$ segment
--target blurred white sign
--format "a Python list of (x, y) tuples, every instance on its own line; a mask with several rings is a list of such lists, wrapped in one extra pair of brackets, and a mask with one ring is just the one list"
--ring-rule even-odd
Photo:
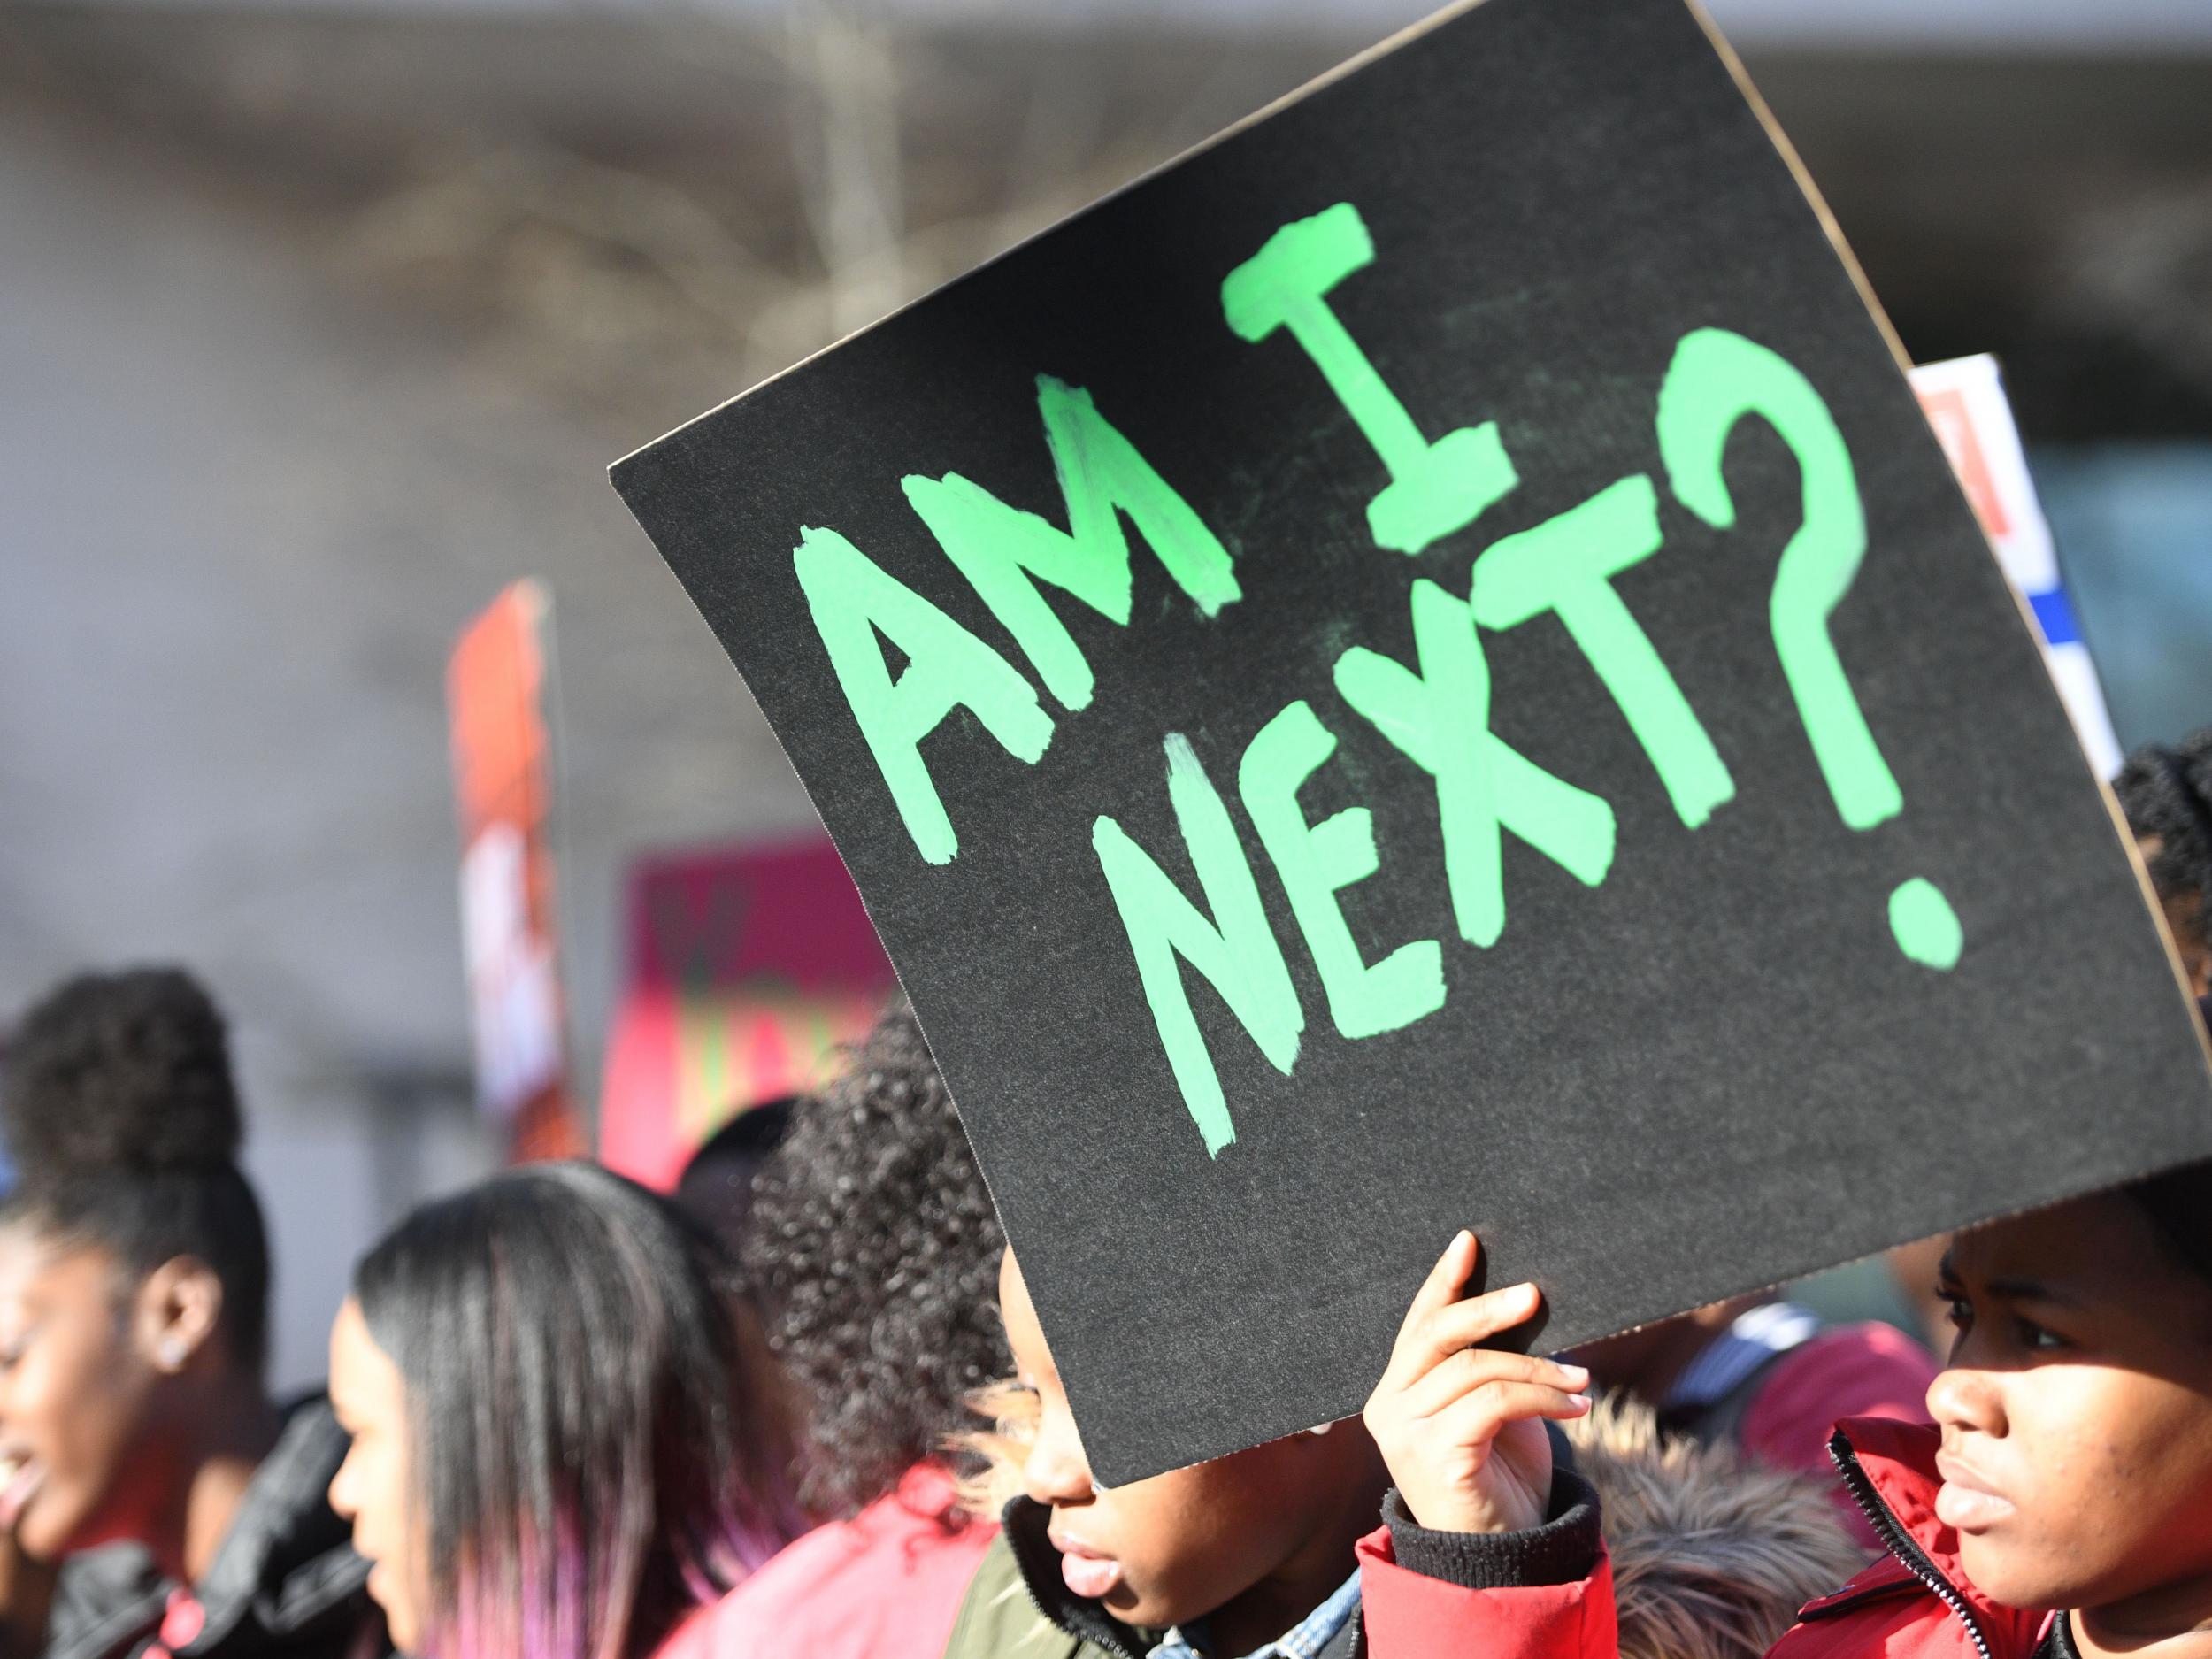
[(514, 824), (495, 820), (478, 833), (466, 849), (462, 868), (462, 907), (479, 1093), (487, 1110), (510, 1119), (527, 1100), (560, 1081), (563, 1062), (559, 998), (551, 948), (530, 925), (526, 838)]
[(2032, 612), (2050, 671), (2078, 737), (2099, 776), (2108, 780), (2119, 770), (2123, 759), (2093, 660), (2079, 634), (2056, 558), (2052, 536), (2037, 496), (1994, 357), (1980, 355), (1914, 367), (1909, 373), (1915, 390), (2005, 573)]

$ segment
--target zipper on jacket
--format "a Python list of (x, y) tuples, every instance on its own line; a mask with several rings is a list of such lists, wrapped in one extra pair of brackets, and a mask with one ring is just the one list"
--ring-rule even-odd
[(1144, 1655), (1119, 1638), (1118, 1634), (1109, 1629), (1088, 1632), (1072, 1630), (1064, 1624), (1044, 1604), (1043, 1601), (1031, 1583), (1026, 1571), (1018, 1574), (1027, 1599), (1045, 1624), (1082, 1642), (1093, 1642), (1108, 1648), (1124, 1659), (1144, 1659)]
[(1906, 1532), (1873, 1486), (1845, 1436), (1839, 1431), (1829, 1440), (1829, 1453), (1845, 1485), (1887, 1551), (1942, 1601), (1962, 1622), (1981, 1659), (1994, 1659), (1992, 1651), (1974, 1614), (1963, 1596)]

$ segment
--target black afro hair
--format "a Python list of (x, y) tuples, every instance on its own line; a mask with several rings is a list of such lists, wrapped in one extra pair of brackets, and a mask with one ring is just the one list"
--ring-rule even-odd
[(800, 1495), (816, 1513), (849, 1514), (890, 1491), (909, 1466), (943, 1451), (953, 1435), (970, 1426), (965, 1398), (1010, 1369), (996, 1308), (996, 1277), (1004, 1239), (956, 1114), (910, 1007), (899, 1001), (879, 1020), (840, 1080), (821, 1094), (797, 1102), (787, 1137), (760, 1171), (743, 1249), (746, 1269), (770, 1310), (771, 1343), (804, 1399), (810, 1442)]
[(2130, 830), (2139, 841), (2154, 843), (2147, 858), (2148, 872), (2159, 897), (2174, 904), (2194, 905), (2199, 946), (2212, 940), (2212, 727), (2193, 733), (2177, 746), (2147, 745), (2131, 753), (2113, 784)]
[(0, 1222), (30, 1226), (45, 1237), (106, 1249), (126, 1272), (143, 1276), (176, 1256), (197, 1257), (214, 1271), (224, 1289), (222, 1328), (234, 1359), (257, 1372), (266, 1354), (270, 1263), (265, 1222), (256, 1195), (235, 1161), (243, 1136), (224, 1018), (197, 980), (176, 968), (142, 968), (74, 978), (52, 991), (24, 1015), (7, 1044), (0, 1087), (1, 1116), (19, 1182), (0, 1209)]
[(221, 1166), (234, 1159), (242, 1140), (242, 1113), (231, 1069), (226, 1023), (210, 996), (190, 975), (173, 968), (142, 968), (76, 977), (58, 987), (23, 1016), (6, 1048), (0, 1108), (10, 1149), (22, 1174), (30, 1179), (129, 1168), (149, 1170)]

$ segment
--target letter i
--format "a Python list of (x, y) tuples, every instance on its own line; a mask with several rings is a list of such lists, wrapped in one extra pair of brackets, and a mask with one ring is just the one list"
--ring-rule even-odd
[(1370, 529), (1378, 545), (1410, 555), (1469, 524), (1518, 483), (1494, 422), (1455, 430), (1431, 444), (1327, 303), (1326, 296), (1340, 281), (1374, 261), (1373, 243), (1356, 207), (1347, 202), (1279, 228), (1260, 251), (1226, 277), (1221, 291), (1225, 313), (1232, 330), (1250, 342), (1285, 326), (1307, 352), (1385, 465), (1392, 480), (1368, 505)]

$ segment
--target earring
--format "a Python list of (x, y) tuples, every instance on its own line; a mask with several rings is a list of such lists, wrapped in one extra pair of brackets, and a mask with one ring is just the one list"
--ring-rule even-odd
[(187, 1356), (187, 1349), (181, 1339), (172, 1337), (164, 1340), (156, 1352), (157, 1363), (165, 1370), (173, 1372), (181, 1369)]

